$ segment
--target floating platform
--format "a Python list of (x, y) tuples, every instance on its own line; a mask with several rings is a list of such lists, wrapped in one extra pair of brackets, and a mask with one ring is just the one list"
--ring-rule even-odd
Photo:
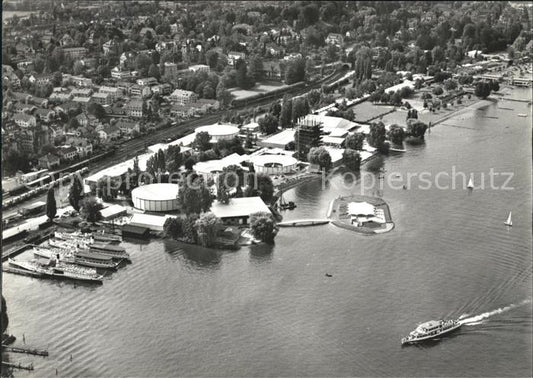
[(305, 227), (318, 225), (329, 224), (331, 220), (327, 219), (302, 219), (300, 220), (296, 220), (286, 221), (278, 223), (276, 224), (280, 227)]

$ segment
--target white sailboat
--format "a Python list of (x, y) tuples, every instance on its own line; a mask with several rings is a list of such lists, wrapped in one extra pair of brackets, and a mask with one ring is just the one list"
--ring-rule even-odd
[(469, 190), (470, 189), (473, 189), (474, 187), (473, 181), (471, 177), (470, 178), (467, 186)]
[(512, 226), (512, 212), (510, 212), (508, 217), (506, 221), (503, 223), (508, 226)]

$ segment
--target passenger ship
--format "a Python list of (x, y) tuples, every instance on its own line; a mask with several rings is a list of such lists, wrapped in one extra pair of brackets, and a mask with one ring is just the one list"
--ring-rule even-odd
[(407, 344), (411, 344), (423, 341), (437, 338), (442, 335), (449, 333), (460, 328), (462, 324), (456, 320), (432, 320), (421, 324), (413, 331), (406, 337), (402, 338), (401, 341), (402, 345)]

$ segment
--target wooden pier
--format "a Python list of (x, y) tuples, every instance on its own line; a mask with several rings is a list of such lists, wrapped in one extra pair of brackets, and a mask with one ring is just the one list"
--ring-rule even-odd
[(4, 361), (2, 361), (2, 365), (7, 367), (25, 370), (32, 371), (34, 370), (33, 364), (27, 365), (23, 365), (20, 363), (17, 364)]
[(47, 350), (43, 350), (32, 348), (26, 348), (16, 347), (4, 346), (3, 348), (5, 351), (17, 353), (22, 353), (41, 356), (48, 356), (49, 354)]

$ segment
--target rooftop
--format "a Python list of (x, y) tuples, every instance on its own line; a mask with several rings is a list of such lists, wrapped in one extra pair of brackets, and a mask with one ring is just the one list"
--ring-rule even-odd
[(157, 200), (161, 201), (170, 200), (174, 200), (178, 197), (179, 186), (178, 184), (164, 183), (157, 183), (155, 184), (151, 184), (140, 186), (134, 189), (131, 193), (132, 197), (149, 200)]
[(260, 197), (246, 197), (242, 198), (232, 198), (228, 204), (222, 204), (217, 201), (214, 201), (211, 207), (211, 211), (216, 217), (221, 218), (244, 217), (257, 212), (263, 212), (270, 213), (269, 209)]

